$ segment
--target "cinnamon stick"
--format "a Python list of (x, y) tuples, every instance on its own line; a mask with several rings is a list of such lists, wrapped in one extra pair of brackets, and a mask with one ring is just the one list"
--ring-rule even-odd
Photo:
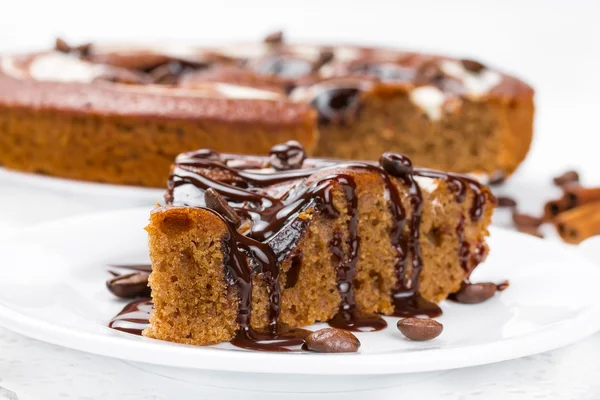
[(594, 235), (600, 234), (600, 201), (596, 201), (585, 204), (562, 213), (555, 218), (554, 224), (559, 234), (564, 241), (568, 243), (576, 244)]
[(575, 208), (579, 206), (593, 202), (600, 201), (600, 187), (588, 188), (576, 185), (568, 185), (563, 187), (564, 189), (563, 196), (559, 199), (547, 202), (544, 207), (544, 214), (543, 219), (546, 221), (552, 221), (560, 214), (564, 212)]
[(569, 204), (566, 198), (562, 197), (560, 199), (548, 201), (545, 205), (544, 208), (543, 221), (552, 221), (561, 213), (569, 209)]
[(564, 198), (566, 198), (568, 203), (572, 208), (589, 203), (593, 202), (600, 201), (600, 187), (590, 188), (579, 186), (569, 186), (564, 189)]

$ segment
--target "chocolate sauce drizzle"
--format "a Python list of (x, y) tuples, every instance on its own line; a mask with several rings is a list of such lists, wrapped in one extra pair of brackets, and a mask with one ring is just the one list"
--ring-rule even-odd
[[(268, 340), (300, 341), (298, 333), (282, 333), (278, 326), (281, 296), (279, 265), (294, 248), (306, 224), (297, 216), (311, 207), (329, 218), (338, 218), (341, 214), (333, 202), (333, 188), (341, 189), (345, 199), (348, 224), (346, 235), (336, 232), (329, 245), (337, 275), (337, 287), (341, 299), (339, 313), (328, 323), (335, 327), (358, 331), (383, 329), (387, 324), (380, 316), (360, 313), (355, 299), (353, 282), (360, 251), (360, 240), (357, 225), (358, 200), (355, 180), (344, 169), (364, 170), (380, 174), (383, 181), (392, 221), (390, 240), (397, 254), (396, 271), (397, 283), (393, 290), (392, 299), (395, 309), (393, 315), (405, 317), (424, 314), (434, 316), (442, 314), (438, 306), (423, 299), (419, 294), (419, 277), (423, 267), (419, 242), (419, 234), (423, 201), (415, 176), (446, 180), (455, 193), (458, 202), (466, 201), (468, 187), (474, 193), (469, 218), (476, 222), (482, 217), (486, 199), (479, 183), (465, 176), (413, 167), (409, 159), (401, 154), (385, 153), (378, 164), (364, 162), (344, 162), (310, 159), (299, 164), (284, 159), (286, 154), (293, 154), (296, 159), (305, 159), (298, 155), (298, 143), (291, 142), (287, 145), (278, 145), (270, 159), (277, 162), (272, 165), (266, 158), (238, 157), (205, 150), (184, 154), (178, 157), (168, 185), (167, 204), (206, 208), (204, 193), (209, 187), (225, 198), (231, 207), (244, 219), (251, 222), (245, 229), (239, 229), (215, 212), (228, 226), (225, 265), (228, 284), (237, 288), (239, 298), (238, 323), (241, 329), (232, 343), (240, 347), (255, 348), (257, 342)], [(269, 294), (269, 325), (266, 332), (258, 332), (250, 327), (253, 279), (263, 279)], [(469, 272), (469, 246), (464, 237), (464, 217), (456, 228), (460, 241), (460, 263)], [(295, 286), (301, 271), (302, 256), (296, 253), (286, 277), (286, 289)], [(411, 212), (406, 212), (396, 184), (391, 177), (396, 178), (407, 190), (406, 203)], [(477, 257), (470, 257), (471, 265), (477, 261)]]
[(150, 311), (151, 313), (153, 306), (152, 300), (149, 298), (143, 298), (131, 302), (126, 305), (121, 312), (110, 321), (108, 325), (110, 328), (124, 332), (137, 335), (141, 335), (143, 330), (149, 326)]

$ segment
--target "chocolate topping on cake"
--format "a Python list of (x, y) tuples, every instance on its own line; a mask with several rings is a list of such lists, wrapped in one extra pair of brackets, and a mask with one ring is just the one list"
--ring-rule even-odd
[[(354, 295), (353, 279), (361, 248), (361, 240), (357, 228), (357, 201), (356, 186), (353, 176), (339, 170), (347, 169), (374, 172), (381, 176), (393, 223), (389, 238), (397, 254), (396, 273), (398, 283), (391, 294), (396, 316), (411, 316), (423, 314), (434, 316), (442, 313), (437, 306), (422, 299), (419, 294), (419, 277), (423, 267), (420, 254), (419, 229), (421, 220), (422, 194), (417, 179), (426, 178), (446, 180), (460, 202), (465, 201), (468, 187), (474, 193), (470, 215), (472, 222), (482, 217), (486, 196), (479, 183), (465, 176), (413, 167), (409, 159), (399, 154), (387, 153), (382, 156), (379, 164), (363, 162), (339, 162), (332, 160), (304, 159), (304, 151), (298, 143), (290, 142), (273, 147), (269, 158), (219, 154), (206, 150), (184, 154), (177, 158), (168, 187), (167, 203), (176, 206), (206, 207), (217, 211), (229, 228), (225, 266), (229, 284), (237, 287), (239, 295), (238, 322), (241, 330), (234, 342), (243, 342), (245, 347), (257, 334), (250, 327), (252, 284), (254, 276), (260, 276), (268, 286), (269, 299), (269, 329), (271, 337), (277, 337), (277, 322), (280, 306), (279, 264), (294, 248), (304, 229), (304, 222), (299, 216), (310, 206), (329, 218), (337, 218), (340, 214), (333, 202), (332, 191), (334, 187), (342, 190), (347, 206), (347, 235), (343, 240), (340, 232), (335, 233), (328, 247), (333, 259), (337, 260), (337, 286), (341, 301), (338, 313), (330, 322), (331, 326), (352, 330), (379, 330), (387, 325), (379, 316), (359, 312)], [(484, 258), (484, 254), (471, 254), (463, 236), (459, 235), (460, 256), (465, 270), (470, 271)], [(302, 265), (302, 254), (296, 254), (286, 287), (294, 284)], [(251, 224), (242, 234), (231, 221), (229, 209)], [(405, 210), (393, 178), (407, 188), (410, 213)], [(226, 199), (229, 204), (228, 208), (212, 198)], [(273, 188), (284, 187), (284, 192), (274, 196)], [(464, 230), (464, 219), (457, 228), (457, 232)], [(411, 264), (408, 268), (409, 253)]]
[[(284, 44), (281, 31), (267, 36), (263, 46), (244, 45), (212, 49), (176, 46), (107, 46), (87, 44), (72, 46), (62, 39), (56, 39), (55, 52), (73, 60), (70, 64), (45, 52), (19, 56), (3, 56), (0, 65), (0, 84), (7, 79), (63, 82), (60, 92), (69, 93), (80, 89), (68, 84), (86, 80), (90, 82), (112, 69), (129, 71), (130, 75), (149, 74), (149, 78), (126, 81), (140, 85), (157, 83), (177, 86), (181, 75), (197, 71), (208, 72), (205, 82), (239, 84), (252, 87), (278, 86), (282, 92), (289, 92), (292, 87), (317, 85), (327, 82), (332, 88), (322, 97), (307, 100), (319, 110), (322, 122), (347, 121), (344, 117), (356, 113), (357, 90), (328, 82), (335, 79), (357, 76), (372, 82), (409, 82), (415, 87), (432, 85), (440, 89), (444, 96), (462, 95), (471, 96), (481, 96), (518, 90), (514, 80), (505, 77), (477, 62), (470, 60), (455, 61), (446, 57), (434, 56), (383, 49), (378, 50), (355, 46), (332, 47)], [(243, 83), (234, 77), (214, 73), (220, 69), (233, 66), (247, 73)], [(116, 85), (107, 90), (104, 96), (119, 96), (124, 89)], [(22, 90), (29, 90), (26, 83), (11, 82)], [(71, 79), (67, 78), (68, 69), (77, 68)], [(181, 97), (197, 97), (192, 92)], [(119, 84), (121, 79), (108, 79)]]
[(301, 144), (296, 141), (289, 141), (283, 144), (274, 146), (270, 152), (270, 165), (275, 169), (279, 171), (283, 170), (296, 169), (301, 168), (302, 164), (306, 157), (306, 154)]

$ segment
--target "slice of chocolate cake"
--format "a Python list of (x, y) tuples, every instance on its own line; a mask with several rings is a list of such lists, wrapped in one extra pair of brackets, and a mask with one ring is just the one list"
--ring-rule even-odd
[(485, 239), (496, 200), (487, 188), (464, 176), (413, 167), (409, 159), (400, 154), (384, 153), (378, 163), (305, 158), (304, 150), (296, 141), (273, 147), (270, 157), (241, 156), (202, 150), (180, 155), (172, 168), (165, 205), (154, 210), (147, 228), (153, 269), (150, 279), (154, 307), (145, 336), (176, 342), (201, 345), (233, 340), (240, 346), (257, 337), (278, 337), (285, 328), (309, 325), (317, 321), (328, 321), (331, 325), (352, 330), (365, 326), (377, 329), (386, 323), (375, 314), (406, 316), (423, 314), (439, 315), (440, 311), (435, 304), (460, 289), (472, 270), (486, 257), (488, 250)]

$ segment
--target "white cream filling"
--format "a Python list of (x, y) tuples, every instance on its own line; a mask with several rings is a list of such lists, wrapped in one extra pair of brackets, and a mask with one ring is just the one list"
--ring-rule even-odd
[(354, 60), (360, 57), (361, 52), (358, 48), (349, 46), (341, 46), (334, 49), (334, 61), (346, 62)]
[(216, 90), (223, 95), (228, 98), (243, 99), (258, 99), (273, 100), (282, 99), (283, 97), (280, 93), (274, 92), (243, 86), (229, 84), (223, 83), (215, 83)]
[[(18, 68), (13, 57), (6, 57), (1, 59), (0, 67), (5, 74), (18, 79), (32, 79), (40, 81), (70, 82), (79, 83), (90, 83), (101, 76), (110, 74), (112, 67), (106, 65), (90, 63), (64, 53), (55, 52), (37, 56), (30, 63), (28, 69)], [(278, 100), (283, 98), (280, 93), (244, 86), (215, 82), (206, 82), (192, 89), (165, 87), (158, 85), (118, 85), (119, 90), (141, 93), (154, 93), (171, 96), (200, 97), (219, 97), (235, 99), (251, 99)]]
[(103, 65), (89, 63), (67, 54), (56, 52), (35, 57), (29, 66), (29, 74), (33, 79), (41, 81), (76, 82), (88, 83), (101, 76), (107, 73), (107, 67)]
[(119, 89), (125, 91), (141, 93), (151, 93), (169, 96), (182, 97), (226, 98), (233, 99), (279, 100), (283, 98), (281, 94), (274, 92), (248, 87), (216, 82), (206, 82), (191, 89), (166, 87), (159, 85), (145, 85), (141, 86), (135, 85), (120, 85)]
[(467, 70), (461, 62), (446, 60), (441, 62), (440, 66), (444, 73), (461, 81), (466, 89), (468, 95), (476, 97), (481, 96), (489, 92), (493, 88), (501, 82), (501, 75), (497, 72), (486, 68), (479, 72), (472, 72)]
[(439, 184), (437, 179), (433, 178), (414, 175), (413, 177), (416, 182), (422, 191), (427, 191), (425, 192), (432, 193), (438, 188)]
[(442, 115), (442, 107), (446, 99), (445, 94), (439, 89), (433, 86), (422, 86), (414, 89), (410, 92), (409, 96), (412, 102), (424, 111), (428, 115), (431, 120), (439, 120)]

